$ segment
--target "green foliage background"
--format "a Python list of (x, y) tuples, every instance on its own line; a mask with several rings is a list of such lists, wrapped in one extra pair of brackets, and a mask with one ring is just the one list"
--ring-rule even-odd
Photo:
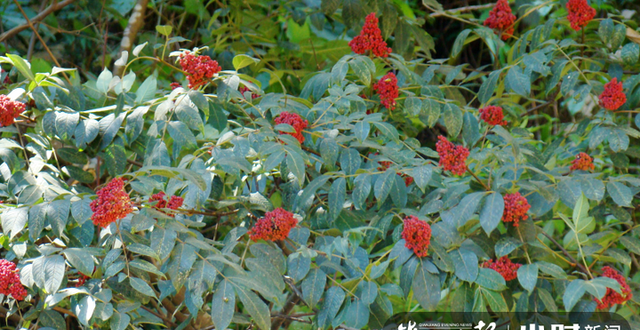
[[(628, 1), (591, 1), (598, 14), (582, 33), (571, 30), (563, 1), (519, 1), (510, 4), (519, 18), (514, 38), (505, 42), (481, 24), (491, 8), (484, 3), (384, 0), (230, 1), (150, 1), (135, 47), (122, 59), (118, 46), (135, 1), (78, 1), (41, 21), (38, 31), (63, 69), (57, 68), (46, 49), (28, 29), (0, 44), (0, 62), (12, 81), (0, 90), (31, 104), (18, 125), (0, 128), (0, 182), (3, 258), (16, 261), (31, 297), (22, 303), (4, 299), (8, 327), (68, 329), (101, 328), (189, 329), (238, 328), (380, 328), (393, 313), (425, 310), (486, 312), (501, 318), (515, 311), (592, 311), (608, 288), (619, 290), (618, 283), (599, 276), (601, 267), (608, 264), (623, 273), (635, 296), (630, 302), (612, 308), (638, 326), (640, 231), (638, 222), (640, 97), (638, 5)], [(102, 231), (92, 224), (89, 204), (102, 184), (115, 176), (125, 176), (137, 212)], [(224, 72), (202, 90), (170, 89), (170, 82), (187, 83), (171, 52), (206, 46), (201, 52), (220, 62)], [(285, 242), (252, 242), (245, 233), (262, 214), (279, 206), (297, 214), (301, 220)], [(382, 33), (394, 52), (387, 60), (352, 54), (347, 42), (360, 31), (365, 15), (374, 11), (380, 17)], [(476, 175), (454, 176), (440, 168), (434, 146), (438, 134), (470, 148), (469, 169)], [(416, 258), (400, 238), (404, 215), (415, 215), (431, 224), (434, 233), (427, 258)], [(528, 219), (515, 228), (500, 223), (504, 194), (520, 191), (532, 206)], [(382, 109), (371, 86), (390, 69), (398, 75), (401, 92), (396, 111)], [(617, 113), (600, 108), (597, 97), (613, 76), (623, 81), (628, 101)], [(148, 197), (160, 190), (186, 198), (183, 210), (174, 219), (147, 206)], [(273, 118), (283, 111), (298, 113), (310, 122), (303, 145), (286, 134), (288, 126), (274, 127)], [(479, 267), (483, 261), (505, 255), (522, 264), (517, 280), (506, 283), (497, 272)], [(479, 121), (478, 108), (489, 104), (504, 107), (509, 125), (492, 128)], [(0, 3), (3, 32), (26, 22), (14, 1)], [(595, 172), (569, 171), (570, 161), (582, 150), (595, 158)], [(31, 18), (40, 10), (39, 1), (17, 1)], [(127, 66), (122, 76), (112, 74), (112, 65), (119, 59)], [(416, 181), (407, 187), (398, 173), (409, 175)], [(393, 162), (387, 171), (378, 170), (380, 160)], [(76, 288), (81, 272), (92, 277)], [(251, 90), (242, 94), (238, 90), (242, 84)]]

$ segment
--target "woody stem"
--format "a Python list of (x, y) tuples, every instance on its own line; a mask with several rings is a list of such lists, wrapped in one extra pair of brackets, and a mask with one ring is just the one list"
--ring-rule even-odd
[(479, 183), (485, 188), (485, 190), (489, 191), (491, 190), (489, 186), (488, 186), (473, 172), (472, 172), (467, 166), (466, 171), (474, 177), (478, 182)]

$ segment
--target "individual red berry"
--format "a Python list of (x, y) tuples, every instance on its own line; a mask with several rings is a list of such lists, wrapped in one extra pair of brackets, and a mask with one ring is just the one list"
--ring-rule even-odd
[(458, 175), (462, 175), (467, 171), (466, 160), (469, 155), (469, 150), (462, 146), (456, 146), (451, 142), (442, 136), (438, 136), (439, 141), (436, 144), (437, 151), (440, 157), (439, 164), (441, 166), (446, 170), (450, 171), (454, 174)]
[(482, 268), (487, 268), (492, 269), (501, 274), (505, 281), (509, 281), (513, 280), (517, 278), (517, 271), (522, 265), (518, 263), (513, 263), (506, 255), (493, 262), (493, 258), (483, 263)]
[(12, 125), (14, 123), (14, 119), (19, 117), (20, 114), (25, 111), (26, 107), (24, 103), (16, 101), (12, 101), (8, 96), (4, 95), (0, 95), (0, 127), (4, 127)]
[(173, 90), (177, 88), (182, 87), (180, 83), (178, 82), (173, 82), (169, 84), (171, 85), (170, 86), (172, 90)]
[(359, 35), (353, 38), (349, 43), (349, 45), (356, 54), (364, 54), (367, 50), (371, 50), (374, 55), (380, 57), (387, 57), (392, 50), (387, 45), (381, 35), (381, 31), (378, 26), (378, 19), (374, 13), (370, 13), (365, 19), (365, 23)]
[(405, 241), (405, 247), (412, 250), (419, 257), (423, 257), (427, 256), (431, 235), (432, 234), (430, 225), (426, 222), (421, 220), (414, 216), (409, 216), (404, 219), (402, 237)]
[(124, 181), (120, 178), (115, 178), (109, 182), (106, 186), (97, 192), (98, 198), (90, 203), (90, 206), (93, 213), (92, 218), (93, 223), (104, 228), (108, 227), (112, 223), (123, 218), (133, 211), (133, 207), (129, 196), (124, 189)]
[(280, 132), (280, 134), (285, 134), (290, 135), (294, 137), (301, 143), (303, 143), (305, 139), (302, 132), (308, 125), (308, 121), (301, 118), (301, 116), (295, 113), (290, 113), (286, 111), (282, 111), (276, 119), (274, 120), (276, 124), (286, 124), (290, 125), (295, 129), (295, 133), (284, 132)]
[(0, 294), (7, 296), (11, 295), (14, 299), (19, 301), (23, 300), (28, 295), (26, 290), (20, 281), (20, 277), (19, 272), (16, 268), (16, 264), (10, 261), (4, 259), (0, 259)]
[(398, 98), (399, 92), (397, 82), (397, 78), (393, 72), (389, 72), (384, 76), (373, 86), (374, 90), (378, 93), (382, 104), (386, 108), (390, 110), (394, 110), (396, 105), (396, 98)]
[(267, 212), (263, 218), (259, 219), (249, 233), (250, 237), (254, 242), (260, 239), (268, 241), (279, 241), (287, 238), (291, 229), (297, 225), (297, 220), (294, 218), (293, 213), (287, 211), (281, 208), (278, 208), (270, 212)]
[(518, 192), (511, 194), (506, 194), (504, 197), (504, 210), (503, 214), (502, 221), (506, 223), (513, 223), (514, 228), (519, 226), (519, 221), (523, 221), (528, 218), (527, 213), (531, 206), (530, 205), (525, 197)]
[(578, 31), (585, 26), (593, 19), (596, 14), (596, 10), (589, 5), (586, 0), (569, 0), (566, 5), (568, 13), (568, 17), (567, 17), (570, 22), (571, 26), (574, 30)]
[(187, 78), (189, 82), (188, 87), (191, 89), (196, 89), (206, 84), (213, 76), (221, 71), (221, 67), (219, 66), (217, 61), (213, 60), (208, 56), (203, 55), (197, 56), (187, 50), (184, 54), (180, 55), (179, 61), (183, 71), (187, 72)]
[(513, 25), (517, 17), (513, 14), (508, 2), (508, 0), (498, 0), (494, 8), (490, 11), (489, 16), (484, 22), (484, 25), (490, 27), (488, 28), (494, 29), (496, 34), (501, 35), (502, 40), (506, 40), (513, 35), (514, 29)]
[(497, 106), (487, 106), (484, 108), (479, 109), (480, 116), (481, 120), (485, 121), (488, 125), (493, 126), (504, 126), (508, 124), (504, 119), (504, 115), (502, 107)]
[(571, 163), (570, 170), (574, 171), (575, 170), (581, 170), (586, 171), (595, 169), (595, 167), (593, 163), (593, 158), (588, 155), (587, 153), (581, 152), (575, 156), (575, 158)]
[(601, 301), (596, 298), (593, 299), (598, 303), (597, 309), (602, 310), (607, 309), (617, 304), (621, 304), (632, 299), (632, 293), (630, 288), (626, 281), (625, 277), (609, 266), (602, 267), (603, 274), (601, 275), (615, 280), (620, 284), (621, 293), (616, 292), (610, 288), (607, 288), (607, 292)]
[(604, 85), (604, 90), (599, 97), (599, 105), (609, 110), (616, 110), (624, 104), (627, 100), (626, 96), (623, 91), (623, 82), (617, 82), (617, 78), (613, 78), (611, 81)]

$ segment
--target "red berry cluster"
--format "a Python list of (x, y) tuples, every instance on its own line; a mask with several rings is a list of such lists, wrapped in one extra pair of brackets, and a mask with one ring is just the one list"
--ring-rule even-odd
[(488, 268), (492, 269), (501, 274), (505, 281), (509, 281), (513, 280), (517, 278), (517, 271), (522, 265), (518, 263), (513, 263), (506, 255), (493, 262), (493, 259), (484, 262), (482, 266), (484, 268)]
[(252, 92), (251, 91), (248, 87), (244, 86), (241, 86), (239, 89), (239, 91), (243, 96), (245, 92), (251, 92), (251, 94), (251, 98), (254, 99), (258, 98), (260, 96), (257, 94)]
[(162, 209), (166, 208), (170, 209), (175, 210), (182, 206), (184, 199), (178, 196), (171, 196), (168, 202), (164, 199), (166, 194), (162, 191), (151, 196), (148, 202), (158, 202), (152, 207), (160, 211), (173, 217), (173, 215), (162, 211)]
[(0, 127), (10, 126), (14, 123), (14, 119), (18, 117), (21, 113), (25, 111), (26, 107), (24, 103), (16, 101), (12, 101), (8, 96), (4, 95), (0, 95)]
[(621, 293), (616, 292), (610, 288), (607, 288), (607, 292), (601, 301), (594, 297), (594, 299), (598, 304), (597, 309), (604, 310), (602, 309), (607, 309), (614, 305), (623, 303), (630, 300), (633, 296), (630, 288), (626, 281), (625, 277), (609, 266), (606, 266), (602, 268), (603, 273), (602, 276), (614, 279), (620, 284), (621, 289)]
[(381, 31), (378, 26), (378, 19), (374, 13), (370, 13), (366, 18), (365, 24), (362, 29), (359, 35), (353, 38), (349, 43), (349, 45), (356, 54), (363, 54), (370, 49), (375, 56), (383, 57), (387, 57), (392, 50), (387, 45), (381, 35)]
[(485, 121), (488, 125), (495, 126), (499, 125), (502, 126), (507, 125), (507, 121), (504, 120), (504, 116), (503, 109), (498, 106), (487, 106), (487, 107), (479, 109), (480, 116), (481, 120)]
[(282, 208), (278, 208), (270, 212), (267, 212), (263, 218), (259, 219), (249, 233), (251, 239), (254, 241), (261, 239), (268, 241), (279, 241), (287, 238), (291, 229), (297, 225), (297, 220), (294, 218), (293, 213), (287, 211)]
[(571, 26), (574, 30), (578, 31), (589, 23), (589, 21), (593, 19), (596, 14), (596, 10), (589, 5), (586, 0), (569, 0), (566, 5), (568, 13), (568, 19), (570, 22)]
[(173, 91), (175, 89), (181, 87), (181, 84), (178, 82), (173, 82), (169, 84), (171, 85), (170, 86)]
[(186, 72), (189, 83), (188, 88), (195, 89), (206, 84), (214, 75), (221, 71), (221, 67), (219, 66), (217, 61), (213, 60), (208, 56), (200, 55), (202, 56), (197, 56), (187, 50), (184, 54), (180, 55), (180, 63), (182, 70)]
[(617, 78), (613, 78), (611, 81), (604, 85), (604, 90), (599, 97), (599, 105), (609, 110), (616, 110), (624, 104), (627, 100), (626, 96), (623, 91), (623, 83), (621, 82), (618, 83)]
[(440, 157), (439, 164), (441, 166), (446, 170), (450, 171), (454, 174), (459, 175), (463, 175), (466, 171), (466, 160), (469, 155), (469, 150), (462, 146), (456, 146), (451, 142), (442, 136), (438, 136), (438, 141), (436, 144), (437, 151)]
[(21, 283), (19, 273), (16, 268), (16, 264), (10, 261), (4, 259), (0, 259), (0, 293), (6, 296), (10, 295), (16, 300), (22, 300), (27, 296), (27, 292)]
[(301, 116), (295, 113), (290, 113), (286, 111), (282, 111), (279, 115), (275, 120), (275, 124), (286, 124), (290, 125), (295, 129), (296, 133), (280, 132), (280, 134), (286, 134), (290, 135), (294, 137), (301, 143), (303, 143), (305, 139), (303, 135), (302, 136), (302, 132), (308, 125), (308, 121), (301, 118)]
[(90, 278), (90, 277), (82, 273), (81, 272), (78, 278), (78, 281), (75, 286), (75, 287), (79, 287), (83, 286), (86, 282), (86, 280)]
[(506, 194), (504, 197), (504, 211), (502, 221), (506, 223), (511, 222), (515, 228), (519, 226), (519, 221), (523, 221), (528, 218), (527, 213), (531, 206), (530, 205), (525, 197), (518, 192), (511, 194)]
[(432, 234), (430, 225), (426, 222), (421, 220), (414, 216), (409, 216), (404, 219), (402, 237), (405, 241), (405, 247), (412, 250), (419, 257), (423, 257), (427, 256), (431, 235)]
[(105, 228), (114, 222), (125, 217), (134, 210), (133, 209), (130, 198), (126, 191), (124, 189), (124, 181), (120, 178), (115, 178), (109, 182), (106, 186), (97, 192), (98, 198), (90, 203), (91, 210), (94, 212), (91, 218), (94, 224)]
[[(407, 174), (397, 172), (397, 175), (401, 176), (404, 180), (405, 184), (408, 187), (411, 183), (415, 182), (414, 181), (413, 177), (406, 175)], [(392, 162), (388, 161), (382, 161), (378, 162), (380, 165), (378, 168), (379, 171), (386, 171), (392, 164)]]
[(494, 29), (496, 34), (500, 34), (502, 39), (506, 40), (513, 35), (514, 29), (513, 25), (516, 19), (516, 17), (512, 12), (507, 0), (498, 0), (494, 8), (490, 11), (489, 16), (484, 22), (484, 25), (490, 27), (488, 28)]
[(383, 106), (390, 110), (394, 110), (396, 105), (396, 99), (399, 95), (399, 91), (397, 83), (397, 78), (393, 72), (389, 72), (378, 81), (373, 87), (375, 91), (379, 94), (380, 99)]
[(581, 170), (586, 171), (595, 169), (595, 167), (593, 163), (593, 158), (588, 155), (587, 153), (581, 152), (575, 156), (575, 158), (571, 163), (570, 170), (574, 171), (575, 170)]

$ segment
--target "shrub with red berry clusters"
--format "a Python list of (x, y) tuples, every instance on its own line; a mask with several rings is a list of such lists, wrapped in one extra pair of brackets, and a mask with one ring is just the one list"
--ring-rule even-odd
[(506, 280), (504, 281), (509, 281), (513, 280), (517, 278), (517, 273), (518, 269), (523, 265), (518, 263), (513, 263), (507, 256), (503, 256), (494, 262), (492, 258), (482, 264), (482, 267), (492, 269), (499, 273)]
[(462, 175), (467, 171), (466, 160), (470, 153), (468, 149), (462, 146), (457, 146), (442, 136), (438, 136), (438, 141), (436, 144), (437, 152), (440, 157), (439, 164), (441, 166), (446, 170), (451, 172), (456, 175)]
[(605, 295), (602, 300), (594, 299), (598, 304), (596, 309), (604, 310), (609, 308), (617, 304), (622, 304), (632, 299), (633, 295), (630, 287), (627, 283), (626, 278), (614, 269), (608, 266), (604, 266), (602, 269), (602, 276), (616, 280), (620, 285), (621, 292), (620, 293), (608, 287)]
[(124, 181), (120, 178), (113, 178), (106, 186), (102, 188), (96, 193), (98, 198), (90, 203), (91, 210), (93, 213), (91, 217), (94, 224), (104, 228), (108, 227), (112, 223), (127, 216), (129, 213), (133, 212), (133, 207), (129, 196), (124, 187)]
[(496, 34), (501, 35), (502, 40), (507, 40), (513, 35), (514, 29), (513, 25), (514, 25), (516, 18), (511, 9), (509, 5), (508, 0), (498, 0), (494, 8), (490, 11), (489, 16), (484, 22), (484, 25), (490, 27), (488, 28), (494, 29)]
[(188, 50), (179, 56), (179, 62), (182, 68), (187, 74), (187, 78), (189, 82), (188, 87), (191, 89), (196, 89), (208, 83), (215, 75), (221, 71), (221, 67), (219, 66), (217, 61), (213, 60), (208, 56), (202, 55), (197, 56)]
[(486, 107), (479, 109), (480, 117), (481, 120), (485, 121), (488, 125), (493, 126), (501, 125), (502, 126), (507, 125), (507, 121), (504, 120), (504, 116), (503, 109), (498, 106), (486, 106)]
[(294, 137), (301, 143), (303, 143), (305, 139), (302, 133), (304, 129), (308, 126), (308, 120), (303, 120), (301, 116), (295, 113), (291, 113), (286, 111), (282, 111), (274, 120), (276, 124), (287, 124), (293, 127), (296, 132), (295, 133), (289, 132), (280, 132), (280, 134), (286, 134), (290, 135)]
[(592, 171), (596, 168), (595, 167), (593, 163), (593, 158), (588, 155), (587, 153), (581, 152), (575, 156), (575, 158), (571, 163), (570, 170), (574, 171), (575, 170)]
[(20, 280), (19, 272), (16, 268), (16, 264), (10, 261), (4, 259), (0, 259), (0, 294), (13, 297), (14, 299), (19, 301), (23, 300), (27, 296), (27, 292)]
[(531, 207), (526, 198), (518, 192), (510, 194), (506, 194), (504, 197), (504, 210), (503, 214), (502, 221), (506, 223), (512, 223), (514, 227), (518, 227), (520, 221), (524, 221), (528, 218), (527, 213)]
[(613, 78), (611, 81), (604, 85), (604, 91), (600, 94), (599, 99), (599, 105), (609, 110), (616, 110), (622, 106), (627, 100), (627, 98), (623, 90), (623, 83), (617, 81), (617, 78)]
[(423, 257), (427, 256), (432, 233), (430, 225), (426, 222), (421, 220), (414, 216), (408, 216), (404, 218), (403, 225), (402, 237), (405, 241), (405, 247), (412, 250), (418, 257)]
[(19, 117), (20, 114), (25, 111), (26, 107), (24, 103), (16, 101), (11, 100), (8, 96), (4, 95), (0, 95), (0, 127), (4, 127), (12, 125), (14, 123), (14, 119)]
[(259, 219), (249, 233), (251, 240), (256, 241), (262, 239), (268, 241), (280, 241), (287, 238), (291, 229), (295, 227), (298, 222), (292, 213), (287, 211), (282, 208), (278, 208), (266, 213), (264, 217)]
[(355, 54), (364, 54), (367, 50), (371, 50), (374, 55), (380, 57), (387, 57), (392, 50), (387, 45), (382, 37), (380, 28), (378, 26), (378, 19), (375, 13), (371, 13), (365, 18), (365, 23), (359, 35), (353, 38), (349, 43), (349, 45)]
[(596, 10), (587, 3), (587, 0), (569, 0), (566, 5), (568, 13), (568, 17), (567, 17), (570, 22), (571, 26), (574, 30), (578, 31), (588, 24), (592, 20), (596, 14)]
[(390, 110), (394, 110), (396, 105), (396, 98), (398, 98), (399, 92), (396, 75), (392, 72), (389, 72), (378, 81), (373, 87), (380, 97), (381, 103), (384, 107)]

